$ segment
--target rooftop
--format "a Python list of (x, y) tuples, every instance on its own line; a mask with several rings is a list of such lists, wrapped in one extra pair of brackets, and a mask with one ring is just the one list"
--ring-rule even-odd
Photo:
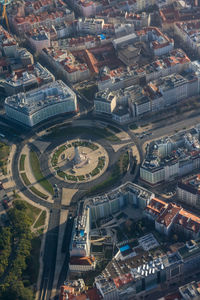
[(95, 260), (94, 257), (85, 257), (71, 256), (70, 258), (70, 262), (68, 262), (72, 265), (83, 265), (88, 266), (86, 265), (91, 265), (93, 264)]
[(160, 214), (156, 220), (156, 222), (161, 224), (165, 226), (166, 227), (170, 226), (172, 223), (174, 219), (177, 215), (181, 209), (181, 207), (175, 205), (170, 203), (171, 204), (168, 204), (167, 208), (163, 211), (164, 212)]
[(194, 299), (199, 299), (200, 297), (200, 282), (197, 282), (193, 281), (185, 285), (180, 287), (179, 290), (181, 294), (184, 298), (185, 299), (192, 300), (192, 299), (196, 300)]
[(56, 103), (57, 102), (67, 101), (71, 99), (74, 99), (75, 95), (73, 91), (61, 81), (59, 80), (52, 83), (45, 85), (30, 92), (25, 93), (21, 93), (6, 98), (5, 103), (5, 105), (9, 106), (28, 115), (30, 115), (39, 110), (43, 107), (51, 105)]

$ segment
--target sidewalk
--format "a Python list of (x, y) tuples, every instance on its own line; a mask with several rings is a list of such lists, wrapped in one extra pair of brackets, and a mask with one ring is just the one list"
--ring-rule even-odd
[(75, 194), (78, 190), (79, 189), (74, 189), (62, 188), (62, 199), (61, 204), (64, 205), (69, 206), (71, 202), (71, 200)]
[(7, 175), (1, 175), (0, 177), (0, 181), (4, 179), (4, 178), (8, 178), (8, 182), (5, 182), (3, 185), (5, 190), (11, 188), (15, 189), (16, 185), (13, 179), (12, 174), (12, 160), (16, 150), (16, 145), (12, 145), (11, 148), (8, 159), (7, 168)]
[(59, 233), (58, 236), (57, 252), (56, 259), (56, 264), (55, 268), (54, 279), (51, 294), (51, 298), (49, 299), (54, 299), (54, 298), (57, 294), (57, 286), (59, 275), (61, 271), (62, 267), (64, 263), (66, 253), (62, 253), (62, 247), (65, 230), (68, 216), (68, 210), (61, 210), (60, 215)]
[[(24, 167), (25, 165), (25, 171), (20, 171), (20, 173), (24, 173), (25, 172), (28, 178), (31, 183), (31, 186), (33, 186), (38, 190), (43, 193), (43, 194), (48, 195), (48, 199), (46, 201), (53, 203), (52, 196), (49, 192), (44, 189), (37, 181), (34, 176), (31, 169), (30, 160), (30, 151), (27, 145), (26, 144), (22, 150), (21, 154), (22, 154), (26, 155), (25, 162)], [(18, 168), (19, 170), (19, 165)]]
[(16, 149), (16, 145), (13, 144), (11, 147), (10, 153), (8, 158), (7, 171), (7, 175), (0, 176), (0, 180), (5, 179), (3, 178), (8, 178), (8, 182), (7, 182), (3, 184), (5, 190), (13, 187), (13, 191), (15, 188), (16, 193), (20, 196), (20, 198), (26, 201), (32, 205), (41, 209), (41, 214), (43, 210), (46, 210), (46, 217), (44, 227), (44, 229), (41, 242), (40, 255), (39, 260), (40, 265), (38, 277), (37, 282), (37, 286), (36, 299), (38, 299), (39, 294), (38, 292), (40, 287), (42, 274), (43, 272), (43, 261), (42, 256), (41, 254), (44, 253), (44, 248), (45, 244), (46, 234), (48, 228), (49, 218), (49, 210), (46, 208), (37, 203), (34, 202), (28, 198), (20, 191), (18, 189), (16, 186), (14, 179), (13, 181), (12, 164), (13, 156), (14, 156)]

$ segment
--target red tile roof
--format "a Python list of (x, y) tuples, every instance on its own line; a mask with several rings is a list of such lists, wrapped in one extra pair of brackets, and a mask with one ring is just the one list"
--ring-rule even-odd
[(125, 274), (114, 279), (114, 282), (117, 288), (118, 288), (129, 283), (133, 281), (133, 278), (131, 274), (130, 273), (126, 273), (128, 274)]
[(71, 257), (70, 258), (70, 264), (73, 265), (92, 265), (94, 263), (95, 259), (94, 257), (79, 257), (73, 256)]
[(165, 226), (166, 227), (167, 227), (172, 223), (174, 219), (177, 215), (180, 210), (182, 209), (181, 207), (171, 203), (169, 204), (168, 205), (168, 206), (161, 215), (157, 218), (156, 222), (161, 224)]

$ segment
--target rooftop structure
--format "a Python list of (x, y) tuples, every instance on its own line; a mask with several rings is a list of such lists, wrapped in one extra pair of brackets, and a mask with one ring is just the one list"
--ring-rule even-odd
[[(140, 79), (142, 79), (147, 82), (175, 73), (179, 73), (189, 68), (191, 64), (190, 60), (184, 52), (180, 49), (174, 49), (168, 54), (164, 55), (158, 59), (149, 64), (139, 67), (137, 65), (131, 66), (127, 69), (123, 67), (119, 67), (115, 69), (109, 70), (104, 71), (98, 82), (98, 86), (99, 90), (104, 90), (108, 88), (112, 90), (126, 87), (134, 84), (138, 84)], [(197, 67), (194, 71), (197, 72)]]
[(79, 216), (75, 219), (73, 229), (72, 236), (72, 240), (70, 248), (70, 256), (75, 256), (82, 257), (90, 255), (90, 250), (89, 231), (90, 221), (90, 217), (87, 210), (85, 210), (84, 213)]
[(63, 0), (58, 0), (53, 2), (42, 0), (38, 1), (33, 1), (31, 2), (25, 1), (20, 5), (14, 4), (12, 9), (10, 9), (9, 18), (9, 22), (13, 30), (22, 36), (26, 32), (44, 25), (45, 26), (61, 24), (65, 21), (73, 21), (74, 17), (74, 13), (68, 9), (67, 4), (62, 1)]
[(200, 282), (197, 282), (193, 281), (189, 283), (184, 285), (179, 288), (179, 291), (184, 300), (189, 300), (196, 299), (200, 298)]
[[(140, 177), (146, 182), (150, 184), (158, 184), (161, 182), (174, 180), (175, 178), (183, 176), (189, 173), (199, 167), (200, 161), (199, 141), (197, 138), (198, 129), (194, 129), (194, 133), (185, 133), (180, 136), (176, 136), (159, 141), (155, 141), (151, 143), (147, 147), (146, 155), (146, 159), (144, 160), (140, 169)], [(196, 141), (194, 144), (194, 140)]]
[(151, 220), (155, 220), (155, 228), (161, 233), (166, 235), (170, 234), (172, 230), (183, 233), (190, 238), (198, 238), (200, 235), (200, 218), (194, 214), (184, 210), (181, 206), (174, 203), (167, 203), (159, 199), (154, 198), (156, 199), (152, 199), (145, 209), (145, 215)]
[(187, 46), (194, 50), (196, 53), (200, 54), (200, 31), (199, 26), (200, 28), (200, 24), (199, 20), (195, 20), (197, 21), (187, 22), (181, 22), (175, 23), (174, 28), (175, 31), (177, 35), (181, 38), (183, 42), (187, 43)]
[(89, 289), (86, 287), (84, 282), (83, 279), (76, 279), (78, 280), (68, 281), (64, 282), (64, 285), (61, 286), (60, 291), (59, 300), (99, 300), (102, 298), (100, 298), (96, 288)]
[(102, 18), (107, 22), (109, 21), (115, 23), (115, 24), (118, 23), (120, 24), (125, 23), (133, 24), (136, 30), (138, 30), (142, 28), (143, 27), (148, 26), (149, 22), (149, 15), (146, 13), (145, 12), (139, 13), (130, 12), (113, 7), (106, 9), (98, 13), (96, 17), (98, 18)]
[(33, 126), (42, 121), (48, 118), (58, 114), (69, 112), (76, 112), (77, 108), (76, 96), (72, 90), (61, 81), (55, 81), (55, 82), (48, 84), (30, 92), (24, 93), (20, 93), (16, 95), (12, 96), (6, 98), (5, 103), (5, 108), (7, 116), (17, 121), (22, 123), (27, 126)]
[(175, 5), (171, 4), (164, 7), (159, 10), (162, 23), (162, 28), (165, 29), (173, 28), (174, 24), (178, 22), (188, 22), (192, 20), (199, 20), (200, 16), (200, 8), (198, 7), (191, 7), (191, 2), (189, 6), (187, 5), (188, 3), (183, 7), (178, 9), (179, 8)]
[(53, 75), (45, 68), (38, 63), (35, 63), (34, 65), (27, 67), (26, 71), (20, 73), (13, 71), (11, 75), (4, 80), (0, 80), (0, 85), (5, 88), (4, 89), (7, 95), (11, 95), (15, 94), (35, 88), (36, 88), (44, 84), (46, 84), (54, 81), (55, 79)]
[(177, 193), (179, 200), (193, 207), (195, 207), (199, 208), (200, 206), (200, 175), (198, 174), (199, 175), (194, 175), (190, 176), (185, 179), (182, 179), (182, 180), (178, 182)]
[(82, 62), (78, 58), (78, 56), (75, 57), (70, 51), (59, 49), (61, 48), (54, 48), (50, 47), (52, 48), (47, 48), (43, 50), (41, 54), (44, 60), (55, 69), (56, 72), (60, 72), (62, 74), (67, 77), (67, 79), (71, 82), (75, 82), (85, 80), (89, 78), (90, 78), (90, 71), (86, 63)]
[[(132, 297), (136, 297), (140, 295), (144, 295), (148, 291), (156, 289), (161, 283), (166, 281), (166, 279), (171, 280), (168, 270), (172, 269), (176, 266), (180, 266), (181, 261), (177, 253), (172, 255), (166, 255), (165, 253), (157, 251), (151, 251), (151, 254), (147, 253), (139, 247), (134, 247), (135, 255), (124, 260), (116, 260), (114, 257), (112, 260), (107, 266), (100, 276), (96, 276), (95, 281), (96, 285), (103, 298), (113, 295), (114, 299), (127, 299), (131, 296)], [(180, 276), (180, 271), (176, 274)], [(160, 277), (158, 278), (158, 273)]]

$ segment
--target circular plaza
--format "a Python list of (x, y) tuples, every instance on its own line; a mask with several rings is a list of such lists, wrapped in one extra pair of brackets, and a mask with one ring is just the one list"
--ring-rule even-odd
[(90, 140), (76, 139), (67, 142), (55, 148), (52, 152), (50, 159), (50, 167), (55, 176), (59, 178), (68, 182), (77, 182), (91, 181), (96, 179), (104, 173), (108, 166), (109, 161), (109, 157), (107, 151), (99, 144)]

